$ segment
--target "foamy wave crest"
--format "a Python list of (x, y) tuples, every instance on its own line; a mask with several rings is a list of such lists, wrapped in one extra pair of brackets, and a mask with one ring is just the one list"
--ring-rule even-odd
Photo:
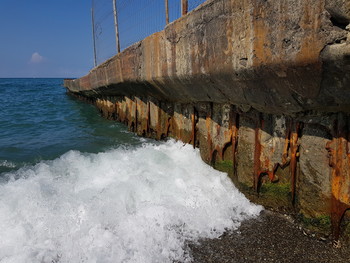
[(40, 163), (32, 167), (26, 167), (10, 174), (9, 179), (0, 185), (0, 262), (143, 262), (187, 262), (192, 259), (185, 248), (186, 241), (195, 241), (204, 237), (214, 238), (219, 236), (228, 228), (237, 228), (242, 220), (258, 215), (262, 207), (251, 204), (232, 184), (226, 174), (218, 172), (202, 162), (198, 151), (173, 141), (159, 145), (146, 144), (134, 150), (116, 149), (97, 154), (85, 154), (75, 151), (70, 151), (54, 161)]
[(8, 168), (15, 168), (16, 166), (16, 164), (7, 160), (0, 160), (0, 166)]

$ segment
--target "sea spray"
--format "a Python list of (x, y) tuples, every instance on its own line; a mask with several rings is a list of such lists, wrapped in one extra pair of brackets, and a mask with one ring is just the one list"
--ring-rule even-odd
[(198, 151), (187, 145), (172, 140), (162, 144), (145, 143), (133, 149), (118, 148), (97, 154), (88, 154), (77, 151), (71, 151), (52, 161), (43, 161), (34, 166), (26, 167), (14, 172), (6, 174), (6, 180), (0, 184), (0, 262), (156, 262), (190, 261), (191, 257), (184, 246), (188, 240), (194, 242), (201, 238), (215, 238), (221, 235), (225, 230), (238, 228), (241, 221), (258, 215), (262, 208), (250, 203), (233, 185), (226, 174), (216, 171), (202, 161)]

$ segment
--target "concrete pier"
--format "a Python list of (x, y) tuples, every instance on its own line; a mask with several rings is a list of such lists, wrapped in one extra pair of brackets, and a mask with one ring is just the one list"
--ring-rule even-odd
[(252, 200), (272, 208), (294, 212), (308, 225), (330, 233), (337, 239), (348, 227), (350, 203), (350, 40), (349, 28), (350, 15), (350, 2), (341, 0), (241, 0), (208, 0), (192, 12), (170, 24), (162, 31), (154, 34), (137, 43), (95, 68), (87, 75), (79, 79), (66, 80), (64, 84), (71, 93), (96, 105), (105, 117), (123, 122), (133, 131), (141, 135), (159, 139), (173, 137), (200, 148), (202, 158), (216, 168), (228, 172), (236, 186)]

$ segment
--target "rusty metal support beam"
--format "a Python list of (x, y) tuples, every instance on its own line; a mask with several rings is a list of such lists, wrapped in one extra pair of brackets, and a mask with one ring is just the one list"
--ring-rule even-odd
[(193, 113), (191, 114), (192, 126), (192, 132), (191, 139), (193, 146), (194, 149), (196, 146), (196, 122), (195, 111), (195, 107), (193, 107)]
[(261, 134), (260, 130), (264, 129), (263, 128), (263, 124), (264, 122), (261, 114), (258, 114), (257, 117), (256, 121), (255, 134), (255, 138), (254, 157), (254, 172), (253, 183), (255, 191), (258, 192), (259, 190), (259, 181), (262, 175), (260, 158), (262, 149), (261, 142)]
[(297, 136), (301, 133), (302, 125), (301, 123), (296, 123), (295, 126), (295, 131), (291, 132), (289, 142), (290, 140), (290, 149), (291, 153), (290, 164), (291, 186), (292, 202), (295, 203), (295, 195), (296, 189), (295, 191), (296, 186), (297, 166), (298, 159), (299, 155), (299, 141), (298, 143), (299, 136)]
[(230, 125), (232, 132), (231, 138), (232, 144), (232, 156), (233, 170), (233, 174), (235, 177), (236, 169), (236, 162), (237, 158), (236, 158), (238, 142), (239, 121), (239, 114), (235, 112), (233, 114), (231, 108), (231, 121)]

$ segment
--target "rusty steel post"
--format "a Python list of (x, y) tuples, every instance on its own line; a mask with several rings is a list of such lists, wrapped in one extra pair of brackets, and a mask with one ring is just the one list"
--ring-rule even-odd
[(196, 120), (195, 111), (195, 107), (193, 107), (193, 113), (191, 114), (192, 126), (192, 130), (191, 139), (193, 146), (194, 149), (196, 146)]
[(165, 5), (166, 19), (166, 25), (169, 24), (169, 9), (168, 0), (165, 0)]
[[(232, 130), (231, 140), (232, 142), (232, 153), (233, 171), (233, 172), (235, 176), (236, 168), (236, 162), (237, 158), (236, 158), (238, 142), (239, 121), (239, 114), (235, 112), (231, 118), (231, 121), (230, 126)], [(232, 113), (231, 114), (232, 116)]]
[(188, 0), (181, 0), (181, 10), (182, 16), (186, 15), (188, 12)]
[(262, 130), (264, 121), (263, 120), (261, 114), (257, 115), (255, 131), (255, 136), (254, 159), (254, 173), (253, 182), (255, 191), (258, 193), (259, 189), (259, 182), (260, 178), (262, 175), (260, 158), (262, 149), (261, 140), (261, 134), (260, 130)]
[(295, 197), (296, 177), (297, 172), (298, 152), (299, 147), (298, 142), (298, 132), (300, 129), (300, 125), (301, 124), (297, 123), (294, 132), (291, 132), (290, 139), (290, 149), (291, 153), (290, 162), (290, 168), (291, 182), (291, 186), (292, 202), (294, 205), (295, 201)]

